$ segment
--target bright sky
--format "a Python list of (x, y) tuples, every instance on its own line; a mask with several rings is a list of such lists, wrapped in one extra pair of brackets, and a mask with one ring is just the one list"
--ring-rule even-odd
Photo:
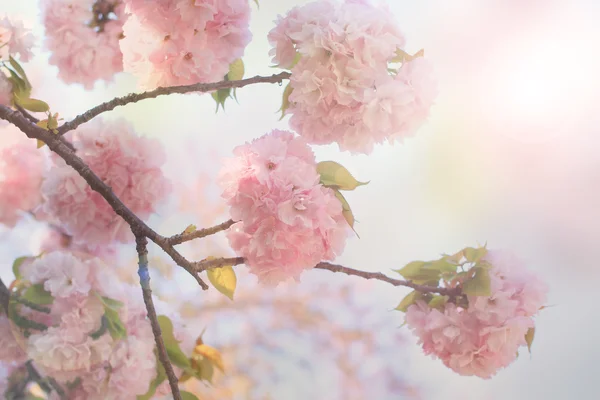
[[(416, 345), (402, 347), (411, 360), (409, 378), (425, 387), (424, 400), (530, 400), (597, 399), (597, 361), (600, 357), (597, 332), (600, 327), (600, 314), (594, 306), (597, 292), (594, 282), (600, 275), (594, 262), (600, 230), (599, 148), (600, 60), (597, 50), (599, 4), (593, 1), (491, 0), (420, 1), (388, 0), (407, 36), (409, 53), (424, 48), (426, 56), (435, 64), (441, 93), (428, 124), (402, 145), (380, 147), (369, 157), (340, 153), (334, 145), (315, 148), (319, 160), (333, 159), (347, 166), (359, 180), (371, 180), (371, 184), (348, 195), (357, 220), (361, 239), (352, 239), (339, 263), (361, 269), (386, 271), (412, 260), (432, 258), (479, 242), (514, 249), (551, 284), (550, 307), (538, 319), (532, 358), (523, 354), (517, 362), (488, 381), (458, 376), (437, 362), (426, 357)], [(126, 116), (146, 135), (162, 138), (174, 156), (169, 165), (171, 175), (190, 183), (200, 171), (214, 177), (217, 158), (228, 155), (234, 146), (278, 127), (286, 129), (286, 121), (276, 122), (282, 88), (275, 85), (261, 85), (238, 90), (239, 105), (229, 102), (226, 113), (214, 114), (214, 104), (209, 96), (172, 96), (146, 101), (111, 113), (109, 117)], [(37, 94), (68, 118), (98, 103), (135, 90), (135, 80), (122, 74), (109, 87), (99, 84), (93, 94), (57, 83), (41, 87)], [(276, 15), (306, 1), (262, 0), (260, 11), (254, 11), (252, 24), (254, 39), (244, 56), (248, 75), (271, 73), (266, 36)], [(1, 0), (1, 11), (36, 22), (39, 2)], [(0, 246), (0, 265), (10, 265), (15, 256), (28, 249), (27, 232), (15, 231), (9, 246)], [(31, 68), (40, 67), (32, 82), (56, 81), (56, 68), (47, 66), (47, 54), (33, 61)], [(406, 293), (381, 290), (381, 309), (389, 309)], [(7, 279), (11, 276), (7, 269), (0, 274)], [(165, 228), (177, 230), (183, 223)], [(289, 392), (281, 398), (295, 398)]]

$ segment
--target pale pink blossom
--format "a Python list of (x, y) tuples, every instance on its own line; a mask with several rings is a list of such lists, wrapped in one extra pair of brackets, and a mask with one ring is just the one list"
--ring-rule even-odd
[(263, 283), (276, 284), (289, 278), (298, 279), (303, 270), (309, 269), (322, 260), (332, 260), (343, 251), (348, 232), (348, 225), (343, 217), (341, 204), (331, 189), (321, 186), (314, 156), (304, 141), (289, 132), (275, 130), (271, 133), (234, 149), (235, 159), (227, 160), (219, 176), (219, 182), (223, 190), (223, 198), (228, 202), (232, 218), (240, 222), (232, 226), (228, 232), (230, 244), (237, 254), (246, 258), (246, 262), (252, 273), (256, 274)]
[[(103, 1), (103, 7), (99, 7), (98, 12), (104, 15), (103, 22), (97, 26), (89, 26), (94, 17), (92, 7), (96, 0), (43, 0), (43, 21), (46, 29), (45, 46), (51, 53), (49, 63), (58, 67), (59, 71), (58, 75), (60, 79), (67, 83), (80, 83), (87, 89), (92, 89), (96, 81), (102, 80), (112, 82), (114, 75), (122, 70), (122, 56), (119, 46), (119, 41), (122, 37), (125, 17), (124, 6), (120, 1), (111, 0)], [(109, 6), (113, 6), (113, 12), (108, 13)]]
[[(78, 128), (74, 135), (74, 143), (78, 156), (82, 158), (95, 174), (103, 180), (129, 209), (142, 219), (148, 218), (166, 197), (172, 187), (160, 169), (165, 161), (164, 151), (157, 140), (137, 136), (129, 123), (124, 120), (110, 121), (96, 119)], [(42, 193), (45, 200), (43, 211), (59, 220), (66, 232), (73, 237), (74, 244), (81, 244), (90, 248), (107, 246), (113, 242), (127, 243), (134, 239), (129, 226), (112, 208), (100, 194), (90, 188), (86, 181), (72, 168), (56, 157), (42, 185)]]
[(405, 40), (389, 10), (385, 7), (375, 6), (368, 1), (347, 1), (339, 3), (332, 0), (320, 0), (293, 9), (284, 17), (279, 17), (276, 26), (268, 35), (272, 48), (273, 63), (292, 70), (290, 104), (286, 113), (291, 115), (290, 126), (311, 143), (320, 144), (338, 143), (340, 149), (358, 153), (370, 153), (376, 144), (401, 140), (412, 135), (425, 122), (436, 95), (436, 88), (431, 69), (421, 57), (404, 64), (392, 74), (388, 70), (397, 50), (404, 48)]
[(54, 297), (66, 298), (74, 295), (87, 295), (91, 288), (89, 280), (89, 269), (85, 262), (67, 252), (56, 251), (44, 255), (40, 258), (36, 258), (32, 263), (23, 268), (26, 278), (34, 284), (43, 284), (45, 289), (51, 293)]
[(40, 189), (44, 167), (44, 156), (37, 148), (35, 140), (29, 138), (23, 133), (12, 125), (0, 127), (0, 135), (2, 139), (0, 143), (0, 223), (13, 227), (24, 212), (32, 211), (41, 201)]
[(209, 82), (220, 81), (227, 74), (230, 64), (241, 57), (252, 36), (249, 29), (250, 6), (248, 0), (171, 0), (158, 2), (143, 0), (125, 0), (127, 7), (131, 14), (124, 26), (125, 37), (120, 43), (124, 59), (124, 70), (139, 78), (140, 86), (151, 89), (160, 86), (180, 85), (201, 82)]
[(4, 18), (0, 18), (0, 46), (6, 45), (0, 51), (1, 58), (5, 58), (7, 54), (24, 62), (28, 62), (31, 58), (33, 54), (31, 50), (35, 43), (35, 38), (29, 29), (25, 28), (22, 21), (11, 21), (6, 15)]
[(445, 365), (461, 375), (473, 375), (488, 379), (515, 360), (520, 347), (527, 345), (525, 336), (530, 328), (534, 328), (533, 316), (541, 309), (546, 299), (547, 287), (533, 274), (525, 270), (522, 263), (508, 252), (495, 250), (488, 252), (485, 259), (493, 266), (490, 272), (492, 295), (488, 297), (480, 296), (468, 296), (468, 308), (462, 308), (450, 302), (445, 305), (443, 310), (431, 309), (422, 299), (408, 308), (406, 315), (406, 323), (419, 339), (425, 353), (440, 359)]
[(26, 361), (26, 355), (22, 348), (16, 340), (8, 318), (4, 315), (0, 315), (0, 362), (10, 362), (21, 363)]

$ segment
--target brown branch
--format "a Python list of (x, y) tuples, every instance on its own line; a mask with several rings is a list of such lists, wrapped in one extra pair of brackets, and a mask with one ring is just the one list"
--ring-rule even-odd
[(249, 85), (259, 83), (279, 83), (286, 79), (289, 79), (291, 75), (288, 71), (270, 76), (257, 76), (241, 80), (231, 81), (223, 81), (212, 83), (198, 83), (190, 85), (162, 87), (149, 91), (141, 93), (134, 93), (105, 102), (79, 115), (72, 120), (65, 123), (58, 128), (58, 134), (62, 135), (97, 116), (102, 113), (113, 110), (117, 107), (140, 101), (145, 99), (154, 98), (164, 95), (177, 94), (181, 94), (193, 92), (209, 92), (221, 89), (234, 88), (240, 88)]
[(15, 107), (29, 120), (35, 124), (37, 124), (40, 120), (35, 117), (32, 115), (26, 110), (19, 105), (15, 103)]
[(155, 339), (158, 354), (160, 361), (164, 368), (170, 385), (174, 400), (181, 400), (181, 396), (178, 385), (178, 380), (168, 357), (157, 316), (152, 297), (152, 292), (150, 286), (150, 278), (148, 270), (147, 245), (147, 238), (138, 234), (140, 233), (134, 232), (136, 239), (136, 248), (139, 260), (139, 269), (140, 283), (147, 312), (148, 317), (150, 320), (152, 329)]
[(69, 165), (79, 173), (93, 190), (99, 193), (111, 206), (117, 215), (123, 218), (133, 230), (150, 239), (160, 247), (180, 266), (193, 276), (203, 289), (208, 289), (208, 285), (203, 281), (194, 270), (193, 264), (184, 257), (171, 245), (167, 243), (167, 239), (160, 235), (148, 226), (117, 197), (109, 186), (104, 183), (74, 151), (65, 144), (63, 138), (31, 123), (19, 112), (0, 104), (0, 117), (15, 125), (29, 137), (41, 140), (53, 151), (57, 154)]
[(179, 234), (166, 238), (166, 242), (171, 245), (176, 245), (199, 238), (201, 238), (212, 235), (221, 231), (226, 230), (237, 222), (230, 219), (218, 225), (208, 228), (197, 230), (193, 232), (189, 233), (183, 233)]
[(8, 317), (9, 314), (10, 292), (8, 288), (4, 283), (0, 277), (0, 304), (4, 310), (4, 311)]
[[(411, 288), (424, 293), (438, 293), (442, 295), (455, 296), (460, 294), (460, 288), (447, 288), (423, 285), (416, 284), (410, 281), (391, 278), (379, 272), (368, 272), (354, 269), (326, 262), (322, 262), (314, 266), (314, 268), (343, 273), (349, 275), (361, 277), (365, 279), (374, 279), (389, 283), (395, 286), (403, 286)], [(245, 261), (243, 257), (237, 257), (233, 258), (217, 258), (193, 263), (195, 269), (199, 273), (209, 268), (217, 268), (225, 266), (233, 266), (243, 264)]]

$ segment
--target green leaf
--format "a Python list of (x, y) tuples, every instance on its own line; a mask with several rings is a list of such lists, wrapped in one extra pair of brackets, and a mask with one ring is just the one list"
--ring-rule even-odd
[(195, 395), (189, 392), (185, 391), (180, 391), (181, 399), (184, 400), (199, 400)]
[(22, 273), (21, 275), (20, 269), (21, 265), (27, 260), (31, 258), (32, 257), (27, 256), (23, 256), (18, 258), (14, 260), (12, 267), (13, 275), (14, 273), (15, 278), (20, 279), (22, 279)]
[(465, 257), (468, 262), (475, 263), (479, 262), (487, 253), (487, 249), (484, 247), (477, 248), (469, 247), (463, 250), (464, 257)]
[(183, 232), (183, 234), (189, 234), (194, 232), (198, 229), (197, 228), (194, 224), (190, 224)]
[(49, 105), (43, 101), (37, 99), (27, 98), (23, 98), (15, 95), (14, 100), (17, 104), (26, 109), (30, 111), (37, 112), (45, 112), (49, 111)]
[(357, 235), (358, 237), (358, 235), (354, 229), (354, 223), (355, 221), (354, 216), (347, 201), (343, 195), (337, 190), (334, 190), (334, 194), (342, 204), (342, 213), (344, 217), (350, 226)]
[(164, 382), (167, 378), (165, 370), (157, 355), (156, 348), (154, 352), (156, 357), (156, 365), (157, 375), (155, 379), (151, 382), (147, 393), (143, 395), (137, 396), (137, 400), (150, 400), (154, 395), (158, 386)]
[(424, 49), (419, 50), (418, 52), (413, 55), (407, 54), (404, 50), (400, 49), (396, 49), (396, 57), (394, 57), (391, 61), (391, 62), (396, 63), (402, 63), (406, 62), (411, 61), (419, 57), (423, 57), (424, 55)]
[(242, 80), (245, 72), (244, 64), (242, 59), (238, 59), (229, 65), (228, 79), (230, 81)]
[(207, 275), (209, 280), (214, 287), (220, 292), (226, 296), (230, 299), (233, 300), (235, 290), (237, 284), (237, 280), (235, 272), (232, 266), (225, 266), (218, 268), (211, 268), (207, 270)]
[(448, 273), (456, 273), (458, 267), (459, 266), (455, 264), (444, 258), (436, 261), (427, 262), (422, 268), (423, 270), (430, 271), (436, 271), (441, 274)]
[(332, 161), (324, 161), (317, 164), (317, 171), (320, 175), (321, 179), (320, 180), (322, 185), (325, 186), (340, 190), (353, 190), (359, 186), (368, 184), (370, 182), (361, 182), (355, 179), (349, 171), (339, 163)]
[(527, 345), (529, 353), (531, 354), (531, 347), (534, 339), (535, 333), (535, 328), (529, 328), (525, 336), (525, 338)]
[(401, 269), (394, 271), (402, 275), (406, 279), (418, 284), (437, 285), (440, 279), (441, 274), (440, 271), (433, 269), (425, 269), (424, 267), (430, 264), (430, 263), (422, 261), (414, 261), (409, 263)]
[(256, 4), (258, 9), (260, 9), (259, 1), (258, 0), (254, 0), (255, 4)]
[(218, 112), (220, 105), (224, 111), (224, 108), (225, 102), (228, 97), (230, 97), (231, 89), (229, 88), (225, 88), (227, 89), (222, 89), (218, 90), (215, 92), (211, 93), (211, 95), (216, 102), (217, 103), (216, 112)]
[(463, 283), (462, 292), (467, 295), (476, 296), (491, 296), (491, 283), (490, 276), (488, 270), (478, 267), (474, 267), (475, 273), (473, 277)]
[(290, 104), (289, 97), (293, 90), (291, 86), (291, 82), (286, 85), (286, 86), (283, 93), (282, 101), (282, 105), (278, 112), (281, 111), (281, 116), (279, 120), (281, 121), (285, 116), (285, 111), (289, 108)]
[(103, 315), (101, 319), (101, 325), (99, 329), (89, 335), (92, 339), (96, 340), (98, 339), (106, 333), (108, 329), (108, 323), (107, 319), (105, 315)]
[(190, 361), (182, 351), (179, 346), (179, 342), (175, 339), (173, 331), (173, 325), (169, 317), (162, 315), (158, 316), (158, 321), (161, 329), (161, 333), (167, 352), (167, 354), (171, 362), (182, 369), (190, 369), (191, 365)]
[(423, 297), (422, 293), (418, 291), (414, 290), (404, 297), (399, 304), (395, 309), (400, 311), (405, 312), (407, 311), (408, 307), (416, 303), (416, 301), (422, 299)]
[(432, 299), (428, 302), (429, 307), (434, 308), (443, 309), (449, 298), (448, 296), (433, 295)]
[(210, 359), (202, 356), (200, 360), (196, 360), (196, 372), (195, 370), (196, 375), (199, 379), (204, 381), (211, 382), (214, 374), (214, 363)]
[(43, 305), (48, 305), (52, 304), (54, 300), (53, 296), (49, 292), (45, 290), (43, 284), (35, 284), (26, 289), (26, 290), (22, 297), (26, 300), (34, 304)]
[(10, 69), (8, 69), (11, 76), (9, 79), (13, 86), (12, 91), (15, 96), (27, 98), (30, 94), (30, 90), (27, 88), (27, 84), (22, 78), (17, 75), (17, 73)]
[(121, 302), (108, 297), (100, 296), (97, 294), (104, 306), (116, 311), (117, 310), (121, 308), (124, 304)]
[(114, 340), (118, 340), (123, 338), (127, 336), (127, 332), (125, 327), (119, 316), (118, 312), (114, 309), (105, 306), (105, 312), (104, 316), (106, 320), (108, 330), (111, 336)]
[(20, 76), (24, 81), (26, 84), (27, 89), (31, 89), (31, 85), (26, 74), (24, 70), (18, 62), (11, 56), (9, 56), (9, 62), (12, 67)]

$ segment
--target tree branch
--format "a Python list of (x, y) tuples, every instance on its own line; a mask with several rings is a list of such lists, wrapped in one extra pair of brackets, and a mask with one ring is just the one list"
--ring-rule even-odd
[[(455, 296), (460, 294), (460, 288), (447, 288), (415, 284), (411, 281), (395, 279), (389, 277), (380, 272), (368, 272), (354, 269), (326, 262), (321, 262), (313, 267), (319, 269), (328, 270), (332, 272), (337, 272), (360, 277), (366, 279), (374, 279), (389, 283), (395, 286), (403, 286), (411, 288), (424, 293), (439, 293), (440, 295)], [(204, 260), (193, 264), (197, 272), (199, 273), (209, 268), (217, 268), (225, 266), (233, 266), (243, 264), (245, 261), (243, 257), (237, 257), (233, 258), (217, 258), (209, 260)]]
[(26, 110), (19, 105), (15, 103), (15, 107), (28, 119), (35, 124), (39, 123), (39, 119), (38, 119), (32, 115)]
[(29, 137), (41, 140), (53, 151), (57, 154), (69, 165), (79, 173), (93, 190), (99, 193), (111, 206), (117, 215), (123, 218), (133, 230), (150, 239), (160, 247), (180, 266), (193, 276), (202, 288), (206, 290), (208, 286), (198, 275), (194, 270), (193, 264), (184, 257), (171, 245), (167, 243), (167, 239), (160, 235), (148, 226), (115, 195), (110, 187), (103, 182), (65, 142), (63, 138), (31, 123), (19, 112), (0, 104), (0, 117), (15, 125)]
[(185, 233), (174, 235), (170, 237), (166, 238), (166, 242), (171, 245), (176, 245), (199, 238), (206, 237), (227, 229), (237, 222), (231, 219), (213, 227), (197, 230), (193, 232), (189, 233)]
[(134, 93), (105, 102), (79, 115), (72, 120), (65, 123), (58, 128), (58, 134), (62, 135), (97, 116), (102, 113), (113, 110), (117, 107), (140, 101), (145, 99), (154, 98), (164, 95), (177, 94), (181, 94), (193, 92), (209, 92), (229, 88), (240, 88), (249, 85), (259, 83), (278, 83), (290, 78), (291, 74), (288, 72), (283, 72), (270, 76), (257, 76), (241, 80), (231, 81), (223, 81), (212, 83), (198, 83), (190, 85), (163, 87), (141, 93)]
[(4, 310), (4, 311), (8, 317), (9, 314), (10, 291), (8, 288), (0, 278), (0, 304)]
[(139, 266), (138, 273), (140, 277), (140, 284), (142, 289), (144, 301), (146, 306), (148, 318), (150, 319), (152, 330), (154, 335), (157, 348), (157, 352), (161, 363), (165, 369), (174, 399), (181, 400), (181, 396), (178, 385), (178, 380), (168, 357), (162, 336), (161, 329), (157, 317), (152, 297), (152, 292), (150, 286), (150, 278), (148, 270), (147, 245), (147, 238), (134, 231), (136, 238), (136, 248), (139, 260)]

